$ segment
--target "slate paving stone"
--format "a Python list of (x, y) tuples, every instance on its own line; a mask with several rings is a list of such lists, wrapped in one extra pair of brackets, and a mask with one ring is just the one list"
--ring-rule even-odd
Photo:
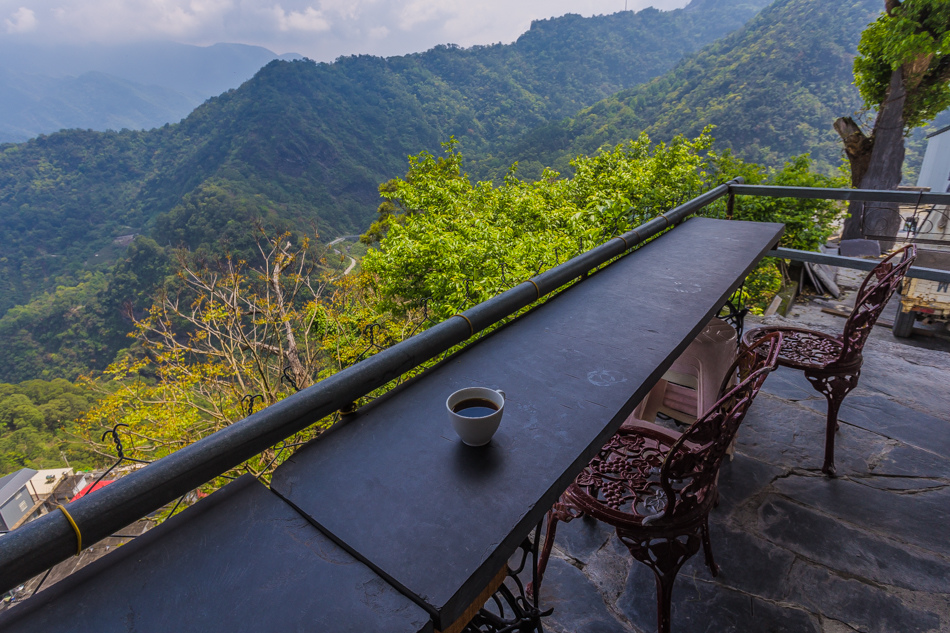
[[(873, 401), (877, 407), (888, 399), (879, 396), (861, 398), (857, 397), (846, 399), (839, 417), (841, 425), (835, 439), (835, 458), (839, 476), (869, 474), (888, 476), (941, 478), (950, 476), (950, 452), (943, 454), (913, 445), (904, 445), (902, 438), (892, 439), (896, 436), (913, 436), (920, 445), (928, 428), (935, 437), (934, 447), (941, 450), (946, 443), (950, 451), (950, 423), (943, 423), (933, 417), (895, 403), (886, 412), (867, 407), (867, 401)], [(800, 404), (816, 411), (816, 415), (825, 416), (826, 410), (824, 402), (810, 401)], [(868, 418), (882, 418), (886, 416), (898, 416), (906, 414), (907, 423), (886, 421), (871, 423)], [(920, 428), (914, 431), (892, 432), (894, 427), (908, 427), (915, 424)], [(847, 409), (852, 398), (863, 409)], [(850, 418), (863, 420), (861, 424), (853, 425)], [(796, 417), (803, 422), (805, 418)], [(940, 425), (935, 428), (934, 421)]]
[(834, 519), (782, 498), (772, 496), (760, 508), (759, 528), (764, 536), (774, 543), (807, 559), (841, 572), (881, 584), (903, 587), (910, 590), (943, 593), (950, 593), (950, 561), (944, 558), (911, 551), (901, 544), (851, 528)]
[[(864, 352), (865, 361), (863, 366), (858, 389), (873, 390), (881, 393), (892, 399), (939, 418), (945, 418), (950, 410), (950, 391), (947, 387), (948, 368), (944, 367), (935, 367), (921, 363), (911, 355), (919, 350), (912, 350), (892, 343), (888, 345), (876, 342), (867, 346)], [(909, 356), (914, 362), (905, 361), (905, 356)], [(862, 395), (856, 390), (853, 395)]]
[[(705, 565), (702, 550), (684, 565), (674, 587), (673, 630), (679, 633), (768, 632), (874, 633), (950, 631), (950, 372), (950, 355), (871, 338), (865, 352), (866, 362), (859, 386), (845, 401), (841, 411), (842, 427), (835, 440), (839, 479), (829, 479), (818, 473), (823, 457), (826, 401), (799, 372), (783, 367), (769, 377), (740, 429), (735, 458), (720, 470), (720, 504), (710, 515), (712, 548), (722, 573), (714, 579)], [(551, 619), (553, 632), (621, 630), (636, 633), (656, 631), (656, 594), (653, 574), (646, 565), (633, 561), (609, 527), (576, 520), (559, 528), (558, 547), (580, 561), (581, 570), (562, 560), (555, 563), (562, 574), (561, 590), (583, 595), (576, 606), (565, 601)], [(624, 581), (618, 592), (615, 584), (622, 573)]]
[[(916, 410), (881, 396), (861, 396), (849, 395), (844, 401), (839, 412), (839, 420), (900, 441), (906, 444), (944, 456), (950, 456), (950, 419), (942, 419)], [(821, 402), (812, 401), (802, 403), (821, 412), (825, 412)]]
[(922, 477), (936, 479), (950, 479), (950, 459), (945, 458), (912, 446), (900, 445), (889, 448), (881, 455), (869, 461), (869, 472), (878, 475), (913, 477)]
[(602, 595), (611, 600), (615, 601), (623, 591), (630, 568), (635, 562), (632, 558), (627, 547), (622, 542), (614, 533), (604, 546), (588, 559), (587, 565), (583, 568), (584, 572)]
[[(718, 583), (687, 577), (677, 578), (673, 592), (672, 629), (678, 633), (818, 633), (821, 631), (816, 615), (799, 608), (778, 604), (729, 589)], [(617, 605), (635, 626), (645, 631), (656, 631), (656, 598), (653, 574), (645, 565), (639, 564), (632, 567), (626, 590)]]
[(946, 479), (939, 479), (919, 477), (884, 476), (867, 475), (869, 476), (849, 476), (848, 480), (861, 485), (881, 490), (898, 491), (919, 491), (934, 490), (945, 488), (949, 485)]
[(725, 461), (721, 468), (719, 478), (720, 504), (712, 513), (713, 517), (728, 514), (768, 487), (775, 478), (784, 473), (786, 469), (775, 466), (751, 457), (737, 450), (732, 461)]
[[(760, 393), (748, 412), (738, 434), (737, 450), (743, 454), (778, 467), (819, 470), (823, 462), (824, 451), (825, 415), (816, 412), (811, 409)], [(843, 425), (836, 438), (835, 461), (839, 475), (869, 473), (868, 460), (884, 451), (887, 445), (885, 438), (852, 426)]]
[(615, 532), (614, 528), (588, 517), (583, 517), (566, 523), (558, 522), (557, 527), (555, 541), (557, 549), (571, 557), (581, 561), (588, 561), (591, 556), (603, 547)]
[[(606, 524), (587, 517), (582, 517), (566, 523), (559, 522), (555, 539), (555, 546), (551, 557), (568, 557), (581, 566), (590, 583), (603, 595), (608, 599), (615, 600), (622, 592), (632, 560), (627, 549), (618, 539), (614, 528)], [(528, 577), (524, 582), (531, 582)]]
[[(785, 581), (795, 559), (795, 555), (753, 534), (748, 528), (742, 529), (711, 522), (710, 529), (713, 554), (721, 572), (714, 580), (718, 584), (776, 601), (781, 600), (788, 591)], [(680, 576), (693, 578), (699, 581), (714, 581), (701, 551), (688, 561), (680, 571)]]
[(770, 394), (789, 401), (799, 401), (819, 398), (822, 402), (826, 401), (823, 395), (814, 389), (804, 376), (803, 372), (786, 367), (780, 367), (770, 375), (761, 388), (763, 392)]
[(919, 610), (907, 605), (898, 597), (883, 590), (853, 579), (843, 578), (818, 567), (797, 563), (789, 579), (792, 589), (789, 599), (832, 619), (838, 620), (863, 633), (935, 633), (947, 630), (939, 615), (931, 612)]
[(584, 573), (564, 560), (552, 557), (550, 561), (542, 583), (540, 598), (542, 609), (554, 608), (553, 614), (544, 621), (545, 629), (570, 633), (579, 632), (602, 633), (628, 633), (634, 629), (623, 623), (619, 622), (610, 612), (601, 595), (588, 580)]
[(878, 532), (890, 538), (912, 544), (945, 556), (950, 556), (950, 540), (947, 535), (950, 524), (950, 488), (906, 494), (900, 494), (871, 488), (843, 479), (828, 479), (813, 477), (790, 477), (777, 480), (773, 485), (776, 492), (870, 532)]

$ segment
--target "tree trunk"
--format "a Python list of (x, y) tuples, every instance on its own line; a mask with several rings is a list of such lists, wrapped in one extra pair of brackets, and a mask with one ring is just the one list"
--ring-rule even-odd
[[(851, 118), (839, 119), (835, 122), (835, 128), (842, 137), (852, 169), (852, 186), (864, 189), (894, 189), (901, 183), (904, 154), (904, 106), (906, 99), (902, 68), (898, 68), (892, 73), (887, 95), (879, 109), (870, 138), (866, 137)], [(870, 203), (854, 202), (849, 207), (850, 217), (846, 219), (842, 239), (855, 239), (866, 237), (873, 239), (885, 239), (881, 249), (888, 248), (894, 241), (887, 239), (895, 237), (903, 224), (896, 203)]]
[(275, 306), (282, 323), (284, 329), (286, 349), (284, 351), (284, 356), (293, 377), (295, 390), (299, 390), (310, 386), (310, 375), (300, 358), (299, 350), (292, 325), (292, 320), (289, 316), (289, 307), (286, 303), (281, 285), (282, 272), (293, 262), (293, 257), (282, 248), (274, 264), (269, 281), (275, 300)]
[(873, 142), (872, 138), (867, 137), (856, 122), (850, 117), (844, 117), (836, 120), (833, 125), (844, 143), (844, 148), (851, 167), (851, 184), (853, 188), (860, 188), (861, 182), (868, 168), (871, 157)]

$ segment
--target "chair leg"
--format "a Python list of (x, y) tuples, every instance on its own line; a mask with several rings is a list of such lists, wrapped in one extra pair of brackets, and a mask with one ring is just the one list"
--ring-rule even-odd
[[(539, 590), (550, 554), (554, 543), (558, 521), (568, 522), (583, 515), (580, 510), (571, 505), (562, 497), (546, 514), (547, 522), (544, 542), (537, 561), (537, 589)], [(526, 589), (528, 596), (534, 597), (535, 588), (534, 583), (529, 583)]]
[(717, 577), (719, 572), (719, 568), (714, 559), (711, 546), (708, 522), (708, 515), (704, 519), (701, 528), (702, 543), (704, 551), (706, 564), (710, 571), (713, 577)]
[[(544, 542), (537, 563), (537, 581), (539, 589), (542, 582), (543, 576), (553, 545), (555, 537), (558, 518), (553, 510), (549, 510), (546, 516), (547, 523)], [(532, 596), (534, 595), (535, 588), (532, 583), (528, 585), (528, 594)]]
[(650, 567), (654, 574), (656, 583), (658, 628), (658, 633), (671, 633), (671, 617), (672, 591), (676, 575), (684, 563), (699, 550), (701, 538), (697, 532), (671, 537), (658, 536), (651, 537), (639, 536), (618, 527), (617, 534), (634, 558)]
[(826, 397), (828, 404), (826, 426), (825, 451), (822, 472), (831, 477), (836, 477), (836, 467), (834, 462), (835, 434), (838, 429), (838, 411), (844, 399), (857, 385), (860, 374), (860, 368), (852, 372), (839, 374), (814, 373), (806, 371), (805, 375), (814, 388)]

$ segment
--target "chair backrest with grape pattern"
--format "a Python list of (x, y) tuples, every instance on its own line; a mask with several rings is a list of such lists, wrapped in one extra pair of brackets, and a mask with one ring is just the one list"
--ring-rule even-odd
[(893, 253), (874, 268), (864, 280), (858, 292), (853, 310), (846, 323), (842, 337), (843, 349), (835, 365), (848, 365), (856, 363), (860, 357), (871, 330), (883, 310), (917, 257), (917, 245), (910, 244), (902, 249)]
[[(748, 409), (768, 374), (777, 367), (782, 338), (781, 332), (773, 332), (759, 339), (754, 347), (743, 347), (727, 375), (720, 393), (720, 399), (699, 419), (688, 428), (670, 450), (661, 468), (661, 484), (668, 499), (675, 499), (674, 503), (668, 504), (663, 513), (666, 517), (674, 513), (678, 515), (701, 509), (708, 495), (713, 493), (719, 468)], [(729, 387), (729, 377), (739, 375), (738, 385)]]

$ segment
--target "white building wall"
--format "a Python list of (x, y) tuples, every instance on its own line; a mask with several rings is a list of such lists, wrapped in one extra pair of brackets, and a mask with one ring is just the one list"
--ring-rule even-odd
[(49, 495), (62, 478), (69, 476), (73, 474), (73, 468), (61, 468), (57, 469), (50, 469), (40, 470), (31, 478), (30, 483), (31, 491), (37, 498)]
[(14, 526), (28, 511), (32, 507), (35, 500), (32, 497), (25, 484), (11, 499), (0, 508), (0, 523), (2, 523), (4, 529), (8, 530)]
[(950, 126), (928, 138), (928, 143), (917, 184), (918, 187), (929, 187), (931, 192), (940, 193), (950, 192)]

